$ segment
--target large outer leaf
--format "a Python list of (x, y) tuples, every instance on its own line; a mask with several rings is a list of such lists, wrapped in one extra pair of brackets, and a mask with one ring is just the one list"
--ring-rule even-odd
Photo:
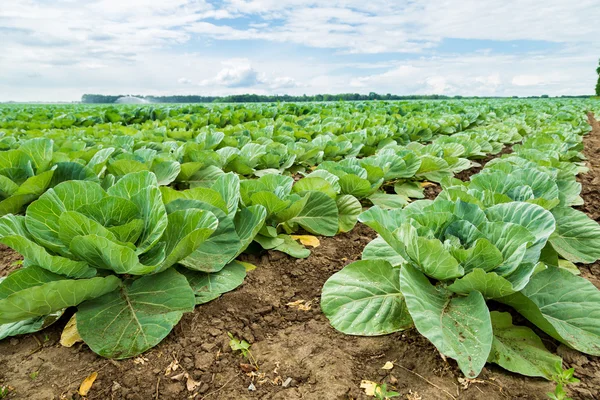
[[(160, 187), (160, 189), (164, 203), (168, 205), (173, 202), (180, 199), (195, 200), (207, 203), (222, 210), (223, 212), (228, 213), (227, 204), (220, 193), (214, 189), (201, 187), (180, 191), (167, 187)], [(167, 211), (171, 208), (167, 207)]]
[(54, 173), (51, 181), (50, 186), (55, 186), (63, 182), (77, 180), (98, 182), (98, 178), (93, 170), (83, 165), (76, 162), (58, 162), (54, 168)]
[(229, 216), (235, 215), (240, 201), (240, 179), (235, 173), (228, 173), (223, 175), (219, 176), (211, 188), (219, 193), (227, 205), (227, 211)]
[(48, 187), (55, 171), (46, 171), (27, 179), (17, 190), (12, 193), (10, 197), (0, 202), (0, 215), (20, 213), (25, 205), (38, 198)]
[(358, 200), (354, 196), (350, 195), (341, 195), (336, 198), (336, 203), (338, 210), (338, 215), (339, 221), (338, 232), (347, 232), (353, 229), (357, 222), (359, 216), (362, 211), (362, 206)]
[(375, 205), (384, 209), (397, 209), (402, 208), (408, 204), (408, 198), (401, 195), (395, 194), (391, 194), (375, 192), (367, 198)]
[(14, 322), (39, 316), (43, 316), (68, 307), (77, 305), (86, 300), (101, 296), (116, 289), (120, 284), (120, 280), (114, 276), (100, 277), (90, 279), (74, 280), (69, 279), (53, 281), (21, 290), (10, 295), (0, 301), (0, 324)]
[(483, 297), (480, 292), (472, 292), (466, 297), (453, 297), (450, 291), (434, 287), (429, 281), (426, 276), (412, 266), (408, 265), (401, 269), (400, 280), (402, 292), (405, 296), (406, 304), (418, 331), (435, 345), (441, 353), (449, 357), (456, 359), (461, 370), (468, 378), (474, 378), (479, 375), (489, 355), (492, 345), (493, 338), (492, 327), (489, 312)]
[(162, 271), (188, 256), (203, 244), (217, 228), (218, 224), (217, 218), (211, 212), (197, 209), (188, 209), (172, 212), (168, 217), (169, 223), (161, 240), (165, 242), (166, 258), (158, 270)]
[(346, 334), (370, 336), (382, 335), (406, 329), (412, 326), (412, 321), (405, 304), (404, 297), (400, 289), (400, 269), (391, 266), (388, 262), (381, 260), (366, 260), (354, 262), (329, 278), (323, 287), (321, 299), (321, 306), (324, 313), (330, 321), (333, 327)]
[(75, 278), (87, 278), (95, 276), (96, 272), (94, 268), (89, 267), (87, 263), (80, 261), (76, 261), (63, 257), (50, 255), (45, 248), (39, 245), (31, 240), (25, 227), (25, 217), (9, 215), (0, 218), (0, 242), (10, 247), (19, 253), (24, 256), (24, 266), (38, 266), (58, 274)]
[(174, 181), (177, 177), (179, 173), (181, 168), (179, 162), (175, 161), (165, 161), (153, 164), (152, 170), (156, 176), (158, 185), (167, 185)]
[(171, 209), (184, 209), (188, 207), (198, 208), (212, 212), (218, 219), (219, 223), (215, 232), (190, 255), (179, 262), (189, 269), (206, 272), (216, 272), (220, 270), (235, 257), (242, 244), (235, 228), (233, 218), (227, 215), (220, 209), (209, 204), (201, 202), (185, 200), (177, 200), (167, 205)]
[(0, 299), (4, 299), (9, 296), (20, 291), (47, 283), (60, 280), (65, 280), (66, 278), (41, 268), (34, 266), (31, 267), (21, 268), (11, 273), (0, 281)]
[(31, 333), (39, 331), (51, 325), (59, 319), (64, 314), (64, 308), (63, 310), (59, 310), (48, 315), (41, 316), (10, 323), (0, 325), (0, 340), (10, 336), (13, 336)]
[(224, 267), (221, 271), (214, 273), (197, 272), (182, 268), (178, 269), (187, 279), (194, 292), (196, 300), (196, 304), (204, 304), (217, 298), (222, 294), (233, 290), (242, 284), (246, 276), (246, 270), (243, 265), (234, 261)]
[(144, 277), (129, 282), (119, 290), (81, 304), (77, 313), (77, 330), (86, 344), (95, 352), (101, 356), (120, 359), (136, 356), (159, 343), (172, 329), (180, 319), (184, 312), (193, 311), (195, 303), (194, 294), (185, 277), (171, 268), (159, 274)]
[(260, 230), (264, 223), (267, 215), (267, 211), (263, 206), (255, 205), (247, 208), (243, 208), (239, 213), (235, 215), (234, 222), (235, 228), (238, 235), (241, 246), (232, 258), (236, 257), (246, 249), (254, 239)]
[(289, 223), (296, 223), (312, 234), (328, 236), (334, 236), (338, 230), (338, 209), (335, 201), (325, 194), (320, 192), (309, 192), (307, 201), (305, 206), (296, 217), (289, 220)]
[(30, 139), (20, 145), (19, 150), (27, 155), (36, 169), (36, 172), (39, 173), (47, 170), (52, 160), (53, 150), (53, 145), (52, 140), (44, 138), (37, 138), (33, 139)]
[(550, 241), (555, 250), (563, 257), (571, 262), (592, 263), (600, 258), (600, 225), (585, 214), (569, 207), (557, 207), (552, 210), (552, 214), (556, 220), (556, 229), (550, 238)]
[(528, 327), (513, 325), (511, 314), (493, 311), (490, 313), (494, 335), (493, 345), (487, 362), (495, 363), (508, 370), (522, 375), (550, 379), (562, 368), (562, 359), (548, 351), (543, 344), (541, 339)]
[(550, 267), (533, 276), (528, 284), (522, 291), (498, 300), (511, 306), (541, 329), (556, 339), (584, 353), (594, 355), (600, 355), (600, 293), (590, 281), (574, 275), (563, 269)]
[(362, 255), (362, 260), (384, 260), (388, 262), (393, 266), (400, 266), (406, 262), (401, 255), (396, 252), (381, 236), (379, 236), (367, 244), (363, 250)]
[(307, 258), (310, 254), (310, 250), (307, 249), (302, 245), (295, 240), (289, 235), (282, 234), (278, 235), (276, 239), (283, 240), (283, 242), (277, 244), (273, 249), (287, 254), (295, 258)]

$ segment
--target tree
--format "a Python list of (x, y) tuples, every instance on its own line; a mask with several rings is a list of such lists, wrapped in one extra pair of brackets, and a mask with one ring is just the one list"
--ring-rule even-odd
[(598, 74), (598, 78), (596, 86), (595, 91), (596, 96), (600, 96), (600, 61), (599, 59), (599, 64), (597, 68), (596, 69), (596, 73)]

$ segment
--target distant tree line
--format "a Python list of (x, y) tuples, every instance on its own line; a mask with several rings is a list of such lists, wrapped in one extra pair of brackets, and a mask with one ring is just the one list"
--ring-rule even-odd
[[(268, 95), (246, 94), (223, 96), (177, 95), (167, 96), (120, 95), (83, 94), (81, 101), (83, 103), (89, 103), (100, 104), (113, 103), (121, 97), (131, 96), (143, 99), (153, 103), (246, 103), (269, 102), (303, 102), (326, 101), (354, 101), (377, 100), (429, 100), (444, 99), (497, 98), (495, 97), (461, 96), (429, 95), (403, 95), (381, 94), (370, 92), (368, 95), (356, 93), (328, 94), (306, 95), (297, 96), (291, 95)], [(588, 95), (577, 95), (575, 96), (561, 96), (559, 97), (578, 98), (582, 98), (591, 97)], [(548, 95), (540, 96), (529, 96), (526, 98), (548, 98)]]
[(600, 61), (599, 59), (599, 64), (597, 68), (596, 67), (596, 72), (598, 75), (598, 79), (596, 84), (595, 91), (596, 96), (600, 96)]

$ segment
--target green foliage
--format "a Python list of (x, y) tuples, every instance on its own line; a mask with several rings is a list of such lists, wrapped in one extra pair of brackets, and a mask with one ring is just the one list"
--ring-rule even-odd
[(375, 391), (374, 389), (375, 397), (379, 400), (387, 400), (387, 399), (400, 396), (400, 393), (390, 390), (388, 390), (387, 386), (388, 385), (384, 383), (380, 385), (379, 384), (375, 386)]
[(574, 367), (567, 370), (563, 370), (560, 367), (557, 374), (553, 375), (552, 379), (556, 384), (555, 390), (551, 393), (547, 393), (548, 398), (552, 400), (573, 400), (567, 396), (565, 389), (567, 385), (580, 382), (578, 378), (574, 378)]
[[(514, 326), (507, 316), (488, 312), (488, 299), (509, 304), (550, 335), (572, 347), (596, 355), (598, 347), (597, 293), (577, 275), (576, 262), (593, 262), (599, 255), (600, 231), (596, 222), (570, 207), (583, 204), (576, 176), (584, 171), (581, 136), (589, 130), (583, 111), (598, 111), (593, 101), (547, 99), (537, 100), (298, 103), (199, 105), (43, 105), (13, 105), (0, 107), (0, 240), (24, 256), (21, 268), (0, 281), (0, 338), (40, 330), (56, 321), (68, 307), (77, 307), (77, 327), (84, 341), (99, 355), (116, 358), (132, 357), (159, 343), (186, 312), (242, 284), (247, 270), (235, 259), (246, 250), (277, 250), (302, 259), (311, 253), (290, 235), (296, 233), (330, 236), (351, 230), (359, 219), (381, 235), (364, 248), (363, 260), (349, 265), (329, 280), (324, 288), (322, 308), (337, 329), (352, 335), (381, 335), (415, 326), (445, 354), (456, 359), (467, 376), (475, 377), (487, 360), (515, 372), (549, 378), (549, 370), (558, 362), (528, 328)], [(514, 152), (492, 161), (467, 183), (452, 178), (490, 154), (498, 154), (505, 145), (513, 145)], [(444, 189), (436, 201), (423, 200), (425, 180), (441, 184)], [(346, 94), (344, 100), (393, 98), (374, 94)], [(228, 100), (258, 101), (261, 97), (240, 95)], [(86, 101), (106, 101), (100, 96), (86, 96)]]

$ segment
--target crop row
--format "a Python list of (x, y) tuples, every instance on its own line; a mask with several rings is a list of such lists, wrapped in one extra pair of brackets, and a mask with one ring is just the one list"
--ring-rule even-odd
[[(360, 125), (359, 131), (333, 133), (325, 129), (321, 113), (309, 137), (271, 125), (250, 128), (251, 121), (221, 130), (211, 126), (173, 140), (173, 130), (164, 126), (161, 132), (115, 122), (105, 126), (59, 130), (7, 128), (0, 157), (0, 190), (4, 199), (0, 204), (0, 241), (24, 255), (23, 266), (0, 282), (0, 338), (37, 331), (56, 321), (70, 306), (77, 306), (77, 331), (92, 350), (106, 357), (125, 358), (139, 354), (160, 342), (185, 313), (242, 284), (247, 267), (234, 259), (250, 246), (281, 250), (295, 257), (306, 257), (310, 253), (289, 235), (300, 230), (330, 236), (352, 229), (364, 207), (374, 206), (370, 213), (408, 213), (424, 204), (421, 200), (410, 203), (410, 198), (423, 196), (419, 180), (442, 182), (448, 193), (459, 193), (442, 204), (473, 204), (482, 211), (490, 190), (466, 187), (451, 179), (453, 174), (474, 165), (470, 160), (499, 152), (503, 145), (523, 141), (533, 162), (543, 159), (535, 151), (546, 152), (544, 146), (552, 147), (556, 160), (545, 166), (563, 195), (562, 209), (577, 202), (575, 174), (582, 168), (569, 162), (579, 156), (584, 104), (541, 103), (533, 108), (508, 102), (488, 112), (485, 122), (471, 123), (456, 133), (423, 129), (421, 142), (408, 142), (398, 131), (398, 123), (365, 129), (359, 106), (340, 106), (352, 129)], [(400, 106), (367, 104), (366, 111), (381, 108), (379, 114), (389, 116), (388, 109)], [(515, 184), (506, 196), (528, 196), (527, 189)], [(390, 251), (388, 247), (371, 245), (364, 253)], [(303, 109), (333, 113), (319, 104)], [(291, 116), (297, 126), (303, 125), (301, 117)], [(426, 116), (424, 127), (436, 118)], [(545, 143), (554, 134), (560, 139)], [(502, 230), (495, 235), (512, 235)], [(94, 113), (107, 110), (90, 108)], [(566, 173), (558, 178), (561, 167)]]
[(586, 354), (600, 355), (600, 291), (581, 276), (575, 263), (592, 263), (600, 258), (600, 225), (572, 207), (583, 204), (576, 176), (587, 171), (582, 161), (582, 136), (586, 131), (564, 124), (549, 124), (525, 137), (521, 144), (513, 146), (513, 152), (490, 162), (467, 182), (449, 178), (442, 181), (443, 190), (435, 200), (418, 200), (401, 209), (385, 210), (376, 206), (361, 214), (359, 220), (371, 227), (380, 235), (364, 248), (362, 260), (349, 265), (329, 279), (323, 287), (321, 308), (334, 327), (347, 334), (372, 336), (386, 334), (414, 327), (435, 345), (443, 355), (455, 359), (465, 376), (475, 379), (488, 361), (513, 372), (550, 379), (562, 370), (562, 358), (549, 352), (534, 331), (527, 327), (513, 325), (510, 313), (496, 311), (498, 302), (509, 306), (554, 339)]

